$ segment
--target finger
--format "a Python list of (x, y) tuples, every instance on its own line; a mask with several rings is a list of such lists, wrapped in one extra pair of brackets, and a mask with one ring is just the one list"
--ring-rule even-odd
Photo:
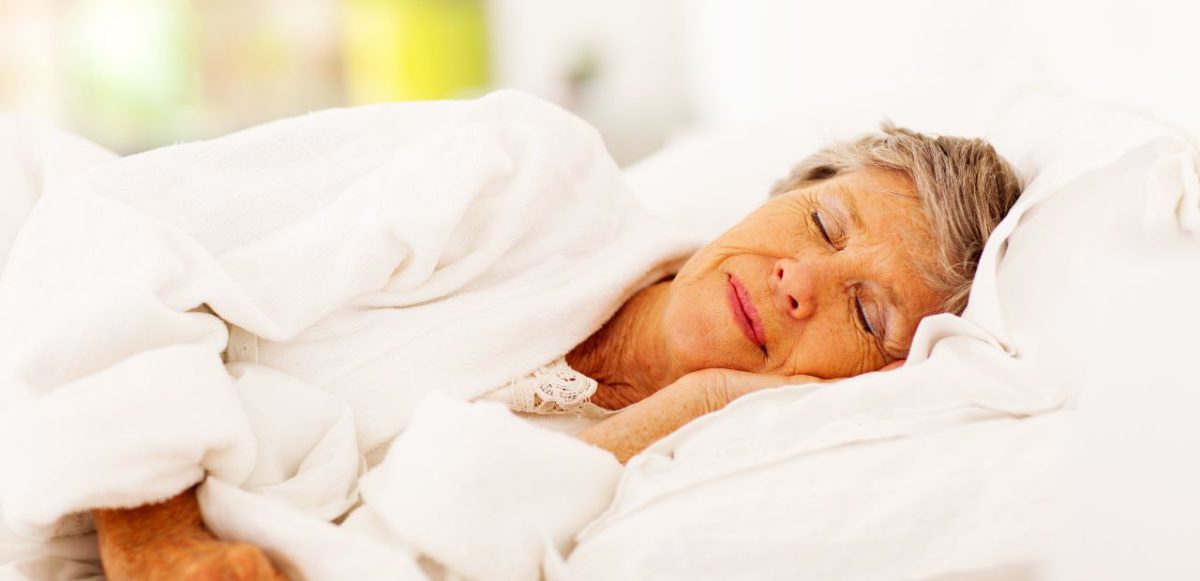
[(825, 381), (814, 377), (805, 375), (790, 376), (763, 374), (742, 371), (727, 370), (697, 376), (704, 380), (706, 397), (711, 412), (742, 396), (760, 390), (790, 385), (804, 384)]
[(880, 371), (887, 371), (901, 367), (905, 364), (906, 360), (902, 359), (893, 362), (887, 365), (880, 369)]
[(790, 376), (751, 373), (751, 372), (728, 372), (723, 376), (724, 382), (724, 390), (729, 401), (751, 392), (787, 385), (813, 382), (815, 378), (808, 376)]
[(799, 385), (819, 383), (830, 383), (838, 381), (838, 379), (829, 379), (806, 375), (797, 375), (786, 378), (787, 381), (780, 385)]
[(789, 383), (789, 378), (785, 376), (747, 373), (741, 373), (727, 377), (726, 387), (731, 400), (747, 393), (780, 386), (785, 385)]

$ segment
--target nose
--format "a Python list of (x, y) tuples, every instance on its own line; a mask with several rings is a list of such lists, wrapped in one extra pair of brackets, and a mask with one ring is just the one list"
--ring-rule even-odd
[(801, 262), (791, 259), (785, 258), (780, 260), (775, 264), (772, 276), (777, 304), (790, 316), (798, 320), (805, 320), (811, 318), (817, 310), (817, 292), (820, 273), (818, 269), (812, 268), (806, 268)]

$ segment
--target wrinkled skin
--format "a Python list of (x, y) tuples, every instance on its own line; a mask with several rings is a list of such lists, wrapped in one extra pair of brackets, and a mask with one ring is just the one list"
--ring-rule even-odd
[[(905, 356), (920, 318), (937, 311), (943, 299), (925, 283), (919, 271), (931, 267), (935, 249), (927, 219), (910, 182), (901, 175), (881, 170), (860, 170), (777, 195), (694, 255), (673, 280), (663, 323), (670, 352), (686, 372), (709, 368), (724, 368), (788, 376), (800, 374), (824, 378), (843, 378), (878, 369)], [(730, 275), (740, 283), (761, 320), (766, 344), (761, 347), (748, 339), (732, 321), (727, 296)]]

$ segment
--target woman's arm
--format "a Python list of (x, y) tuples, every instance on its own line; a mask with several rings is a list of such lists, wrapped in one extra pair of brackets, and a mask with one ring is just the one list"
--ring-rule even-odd
[(222, 579), (238, 581), (280, 581), (285, 579), (274, 567), (261, 549), (247, 544), (220, 541), (204, 526), (194, 487), (162, 502), (129, 509), (99, 509), (93, 511), (102, 563), (106, 578), (113, 581), (134, 580), (181, 580)]
[(765, 388), (822, 381), (810, 376), (776, 376), (721, 369), (709, 369), (686, 375), (674, 383), (597, 424), (575, 435), (584, 441), (610, 451), (622, 464), (649, 446), (694, 419), (720, 409), (741, 395)]

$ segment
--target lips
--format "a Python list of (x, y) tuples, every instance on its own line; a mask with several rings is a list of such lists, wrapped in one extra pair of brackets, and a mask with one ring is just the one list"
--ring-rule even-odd
[(760, 318), (744, 285), (733, 275), (728, 276), (727, 298), (734, 320), (748, 340), (755, 344), (761, 349), (765, 349), (765, 332)]

